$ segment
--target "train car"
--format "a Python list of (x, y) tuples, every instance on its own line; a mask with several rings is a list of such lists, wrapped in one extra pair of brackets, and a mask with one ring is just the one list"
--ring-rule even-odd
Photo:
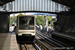
[(36, 31), (35, 33), (36, 29), (36, 26), (35, 28), (36, 22), (35, 16), (31, 15), (20, 15), (22, 16), (17, 16), (17, 32), (16, 36), (17, 34), (16, 38), (18, 43), (20, 42), (29, 43), (34, 41)]

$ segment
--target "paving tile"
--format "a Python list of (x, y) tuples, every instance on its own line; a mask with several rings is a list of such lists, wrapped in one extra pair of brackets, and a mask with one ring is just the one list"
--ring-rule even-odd
[(19, 50), (18, 43), (17, 45), (16, 38), (16, 34), (6, 33), (1, 33), (0, 36), (0, 50)]

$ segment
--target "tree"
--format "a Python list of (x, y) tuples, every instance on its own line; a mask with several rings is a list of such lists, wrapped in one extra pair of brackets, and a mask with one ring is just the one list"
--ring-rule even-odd
[[(51, 25), (53, 28), (53, 22), (55, 21), (52, 21), (52, 16), (47, 16), (48, 20), (48, 22), (51, 21)], [(49, 24), (48, 23), (48, 25), (49, 25)]]
[(45, 23), (46, 25), (45, 21), (46, 21), (43, 16), (37, 15), (36, 20), (36, 24), (38, 25), (42, 25), (44, 28)]
[[(45, 20), (44, 16), (37, 15), (36, 20), (36, 24), (38, 25), (42, 25), (44, 27), (45, 24), (46, 26), (46, 18)], [(51, 26), (53, 26), (52, 16), (46, 16), (48, 20), (48, 22), (51, 21)], [(49, 24), (48, 23), (48, 25), (49, 25)]]
[(22, 15), (24, 14), (21, 13), (16, 16)]
[(17, 18), (17, 16), (22, 15), (24, 14), (21, 13), (16, 16), (10, 17), (10, 24), (13, 24), (13, 20), (16, 20)]

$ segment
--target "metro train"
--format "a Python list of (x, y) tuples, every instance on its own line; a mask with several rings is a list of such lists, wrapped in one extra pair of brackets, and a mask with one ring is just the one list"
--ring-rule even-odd
[(36, 26), (35, 28), (36, 24), (36, 20), (34, 15), (20, 15), (22, 16), (17, 16), (17, 31), (16, 38), (18, 43), (22, 42), (26, 43), (30, 43), (34, 41), (36, 31), (35, 33), (36, 29)]

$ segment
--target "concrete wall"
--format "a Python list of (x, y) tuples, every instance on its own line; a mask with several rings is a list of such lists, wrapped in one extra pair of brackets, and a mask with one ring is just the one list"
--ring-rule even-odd
[(0, 12), (0, 33), (5, 33), (9, 32), (9, 14), (4, 12)]
[(59, 14), (57, 17), (57, 23), (59, 24), (55, 25), (58, 27), (55, 29), (57, 32), (75, 32), (75, 12), (69, 12), (65, 13), (66, 12)]

